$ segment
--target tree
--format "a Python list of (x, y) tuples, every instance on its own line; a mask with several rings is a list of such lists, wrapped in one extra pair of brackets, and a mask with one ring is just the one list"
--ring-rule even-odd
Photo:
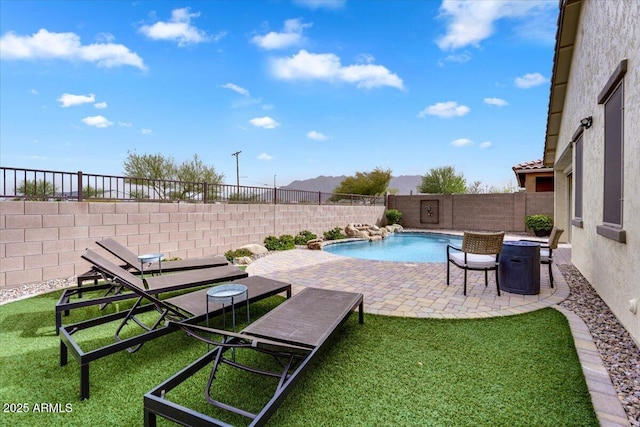
[[(374, 196), (384, 195), (388, 188), (391, 178), (392, 173), (390, 169), (384, 170), (379, 167), (370, 172), (356, 172), (355, 176), (351, 176), (344, 179), (333, 191), (334, 193), (345, 194), (354, 194)], [(334, 198), (339, 199), (344, 197), (338, 196)]]
[(45, 201), (54, 196), (57, 190), (54, 184), (43, 179), (38, 180), (34, 179), (35, 180), (23, 180), (17, 189), (17, 193), (24, 196), (29, 199), (36, 200)]
[[(206, 166), (195, 153), (191, 160), (178, 165), (172, 157), (167, 157), (161, 154), (144, 154), (140, 155), (134, 152), (129, 152), (124, 164), (124, 169), (130, 183), (139, 186), (151, 187), (160, 199), (175, 199), (182, 200), (195, 198), (204, 191), (201, 184), (221, 184), (224, 178), (224, 174), (217, 174), (213, 166)], [(130, 190), (141, 198), (144, 193), (140, 188)]]
[(467, 187), (466, 192), (469, 194), (479, 194), (484, 193), (484, 191), (482, 187), (482, 182), (480, 181), (474, 181), (473, 184)]
[(445, 167), (434, 168), (430, 169), (428, 173), (422, 177), (422, 182), (418, 189), (420, 193), (441, 194), (466, 193), (466, 180), (462, 174), (457, 174), (455, 170), (452, 166), (443, 166)]

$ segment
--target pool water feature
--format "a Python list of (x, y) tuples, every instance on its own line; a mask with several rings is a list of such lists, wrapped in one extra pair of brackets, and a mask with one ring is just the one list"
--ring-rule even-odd
[(362, 259), (387, 261), (408, 262), (446, 262), (446, 246), (450, 244), (457, 247), (461, 247), (462, 237), (453, 235), (430, 233), (419, 233), (403, 232), (388, 235), (385, 239), (370, 242), (364, 241), (338, 242), (323, 246), (324, 251), (337, 255)]

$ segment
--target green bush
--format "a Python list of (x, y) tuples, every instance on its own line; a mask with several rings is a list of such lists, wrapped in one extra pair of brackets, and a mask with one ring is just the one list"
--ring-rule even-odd
[(283, 235), (279, 237), (273, 236), (269, 236), (264, 239), (264, 245), (268, 250), (273, 251), (278, 251), (291, 249), (295, 248), (295, 241), (293, 235)]
[(347, 238), (347, 236), (345, 235), (340, 227), (335, 227), (334, 229), (327, 231), (323, 233), (325, 239), (328, 240), (338, 240)]
[(312, 240), (317, 238), (317, 235), (312, 233), (307, 230), (306, 230), (299, 232), (295, 237), (295, 245), (306, 245), (308, 241)]
[(525, 225), (529, 228), (536, 232), (540, 231), (545, 232), (551, 231), (553, 227), (553, 220), (550, 216), (542, 214), (538, 214), (532, 215), (526, 217), (525, 221)]
[(224, 255), (226, 259), (230, 262), (232, 262), (234, 258), (247, 257), (251, 257), (252, 255), (251, 251), (247, 249), (238, 249), (236, 250), (231, 250), (227, 251)]
[(403, 213), (398, 210), (394, 209), (388, 209), (385, 214), (387, 221), (388, 224), (400, 224), (402, 218), (402, 214)]

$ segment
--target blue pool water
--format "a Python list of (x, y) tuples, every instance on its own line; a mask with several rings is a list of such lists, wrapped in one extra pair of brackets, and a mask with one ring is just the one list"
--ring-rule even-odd
[(446, 262), (446, 246), (449, 244), (460, 247), (462, 241), (462, 237), (442, 234), (412, 233), (395, 233), (382, 240), (372, 242), (364, 241), (337, 243), (323, 246), (325, 251), (334, 254), (349, 257), (373, 260), (410, 262)]

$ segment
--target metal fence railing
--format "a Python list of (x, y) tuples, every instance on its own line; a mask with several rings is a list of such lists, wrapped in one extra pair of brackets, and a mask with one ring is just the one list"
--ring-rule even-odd
[(106, 175), (90, 174), (82, 172), (68, 172), (0, 167), (0, 199), (4, 200), (77, 201), (135, 201), (172, 202), (179, 201), (197, 203), (253, 203), (276, 204), (363, 205), (385, 205), (386, 200), (385, 196), (373, 196), (331, 193), (311, 191), (248, 186), (140, 178)]

